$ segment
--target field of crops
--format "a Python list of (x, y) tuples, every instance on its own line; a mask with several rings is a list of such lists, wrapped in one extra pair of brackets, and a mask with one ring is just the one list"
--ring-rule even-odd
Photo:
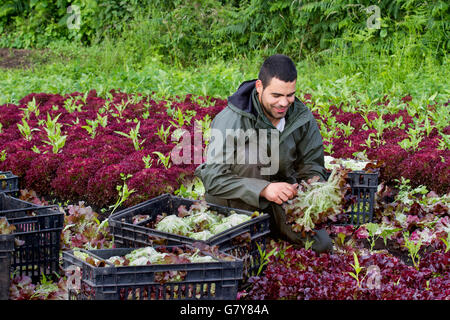
[[(240, 299), (449, 299), (450, 226), (449, 205), (450, 167), (448, 103), (437, 103), (431, 98), (428, 106), (416, 105), (412, 96), (405, 96), (399, 101), (390, 101), (388, 97), (379, 103), (379, 111), (368, 110), (365, 105), (351, 106), (313, 103), (312, 94), (305, 94), (302, 99), (313, 111), (324, 139), (327, 156), (343, 159), (350, 158), (376, 162), (380, 173), (373, 222), (359, 226), (339, 226), (329, 223), (327, 229), (334, 241), (334, 254), (319, 254), (281, 241), (271, 240), (265, 254), (260, 255), (266, 270), (249, 279), (246, 287), (238, 293)], [(154, 100), (152, 96), (134, 95), (113, 91), (103, 98), (93, 91), (86, 94), (30, 94), (17, 103), (0, 105), (0, 170), (14, 172), (22, 181), (21, 198), (38, 203), (59, 202), (66, 211), (65, 226), (61, 239), (63, 248), (105, 249), (115, 246), (107, 224), (100, 224), (112, 211), (131, 206), (165, 193), (199, 199), (203, 192), (201, 184), (192, 179), (196, 164), (172, 164), (173, 150), (181, 140), (176, 130), (183, 129), (193, 136), (195, 124), (202, 129), (202, 135), (206, 136), (210, 120), (226, 106), (226, 100), (191, 95), (165, 100)], [(44, 299), (64, 297), (64, 276), (58, 283), (49, 281), (36, 285), (28, 282), (26, 276), (12, 280), (12, 299)]]
[[(101, 278), (92, 275), (136, 268), (136, 274), (158, 288), (141, 286), (107, 290), (108, 294), (116, 290), (112, 299), (235, 299), (243, 305), (256, 300), (450, 300), (450, 148), (449, 5), (441, 0), (358, 1), (224, 0), (187, 1), (175, 0), (72, 0), (50, 1), (7, 0), (0, 4), (0, 189), (6, 191), (11, 174), (20, 181), (14, 201), (0, 193), (0, 299), (17, 300), (68, 300), (73, 287), (90, 298), (105, 293), (91, 284)], [(298, 72), (295, 95), (312, 111), (323, 137), (329, 182), (302, 182), (297, 198), (284, 207), (287, 219), (299, 233), (323, 227), (333, 240), (332, 253), (314, 253), (311, 241), (301, 246), (266, 235), (266, 217), (260, 212), (245, 216), (213, 216), (200, 201), (188, 211), (183, 204), (176, 208), (151, 202), (153, 213), (144, 212), (142, 204), (155, 199), (189, 201), (204, 200), (205, 187), (194, 175), (195, 168), (205, 160), (214, 117), (227, 106), (227, 100), (244, 80), (256, 79), (263, 59), (278, 52), (292, 57)], [(148, 248), (141, 251), (113, 251), (126, 244), (166, 244), (160, 234), (201, 240), (200, 253), (191, 248)], [(377, 176), (376, 187), (357, 189), (347, 183), (356, 169)], [(354, 224), (342, 224), (349, 210), (362, 200), (362, 212), (370, 208), (372, 220)], [(220, 244), (228, 249), (223, 252), (209, 242), (238, 224), (249, 228)], [(81, 276), (67, 273), (67, 260), (90, 271)], [(257, 264), (248, 275), (245, 263), (233, 261), (234, 253)], [(214, 274), (217, 269), (227, 269), (227, 281)], [(189, 265), (187, 269), (169, 269), (172, 264)], [(370, 189), (372, 198), (359, 195)], [(251, 236), (264, 236), (264, 244)], [(120, 212), (122, 221), (112, 220)], [(30, 259), (28, 266), (17, 262)], [(25, 273), (29, 266), (35, 274)], [(121, 280), (131, 286), (128, 277)], [(97, 256), (86, 253), (95, 250)]]

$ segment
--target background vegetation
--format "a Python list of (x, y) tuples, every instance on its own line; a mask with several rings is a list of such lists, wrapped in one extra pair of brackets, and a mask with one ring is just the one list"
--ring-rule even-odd
[[(330, 1), (292, 0), (206, 0), (202, 1), (160, 0), (73, 0), (40, 1), (32, 0), (5, 0), (0, 7), (0, 47), (33, 49), (31, 71), (27, 69), (0, 70), (0, 103), (14, 102), (31, 92), (63, 93), (95, 89), (101, 93), (120, 88), (127, 92), (155, 93), (161, 96), (189, 93), (225, 97), (231, 94), (241, 81), (256, 77), (259, 65), (266, 56), (275, 53), (283, 53), (292, 57), (299, 68), (299, 91), (312, 94), (318, 102), (363, 100), (372, 105), (386, 95), (396, 99), (408, 94), (423, 102), (436, 93), (435, 100), (447, 101), (449, 96), (449, 6), (446, 1), (400, 0), (334, 0)], [(67, 10), (70, 5), (80, 7), (80, 29), (69, 29), (66, 24), (73, 21), (73, 14)], [(368, 24), (374, 23), (371, 5), (376, 5), (380, 10), (380, 28), (368, 28)]]

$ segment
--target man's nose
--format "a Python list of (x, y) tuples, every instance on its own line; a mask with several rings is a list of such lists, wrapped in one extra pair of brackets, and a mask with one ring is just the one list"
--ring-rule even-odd
[(288, 101), (287, 97), (282, 97), (279, 102), (282, 107), (287, 107), (289, 105), (289, 101)]

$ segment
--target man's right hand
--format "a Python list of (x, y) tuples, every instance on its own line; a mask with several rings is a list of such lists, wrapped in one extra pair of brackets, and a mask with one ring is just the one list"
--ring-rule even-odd
[(260, 196), (265, 198), (270, 201), (274, 202), (280, 205), (288, 200), (293, 198), (297, 193), (298, 183), (294, 184), (291, 184), (283, 182), (275, 182), (268, 185), (261, 191)]

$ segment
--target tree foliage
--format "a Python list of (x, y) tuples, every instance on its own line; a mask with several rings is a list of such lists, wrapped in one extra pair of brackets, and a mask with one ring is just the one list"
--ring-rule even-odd
[[(119, 39), (125, 35), (132, 40), (144, 40), (147, 50), (164, 57), (169, 62), (187, 63), (213, 57), (228, 59), (256, 50), (268, 55), (275, 52), (284, 53), (299, 59), (313, 53), (326, 52), (337, 49), (349, 50), (366, 45), (389, 54), (408, 46), (409, 54), (419, 57), (430, 54), (437, 57), (447, 54), (449, 46), (449, 4), (442, 0), (335, 0), (326, 1), (304, 0), (194, 0), (190, 1), (178, 0), (131, 0), (127, 1), (119, 0), (41, 0), (6, 0), (0, 7), (0, 46), (24, 48), (45, 46), (53, 40), (79, 41), (86, 46), (106, 39)], [(74, 13), (68, 13), (67, 8), (72, 5), (80, 7), (81, 29), (68, 29), (67, 22)], [(380, 21), (376, 20), (377, 12), (370, 9), (375, 6), (379, 11)], [(376, 28), (371, 28), (370, 24), (379, 23)]]

